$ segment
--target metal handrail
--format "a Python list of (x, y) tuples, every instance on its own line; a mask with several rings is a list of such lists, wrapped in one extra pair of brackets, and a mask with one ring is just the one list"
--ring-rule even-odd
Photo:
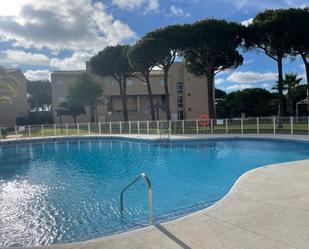
[(152, 205), (152, 186), (148, 176), (144, 173), (139, 174), (134, 180), (123, 189), (120, 194), (120, 208), (121, 214), (123, 211), (123, 198), (124, 192), (138, 181), (139, 179), (144, 178), (147, 185), (148, 191), (148, 196), (149, 214), (149, 222), (151, 226), (153, 222)]

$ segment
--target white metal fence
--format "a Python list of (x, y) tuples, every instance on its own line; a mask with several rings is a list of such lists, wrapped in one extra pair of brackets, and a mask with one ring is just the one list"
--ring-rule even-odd
[(63, 136), (99, 135), (102, 134), (186, 134), (290, 134), (309, 135), (309, 117), (285, 117), (281, 118), (275, 117), (261, 117), (259, 118), (217, 119), (212, 119), (206, 127), (202, 126), (198, 120), (161, 121), (139, 121), (117, 122), (86, 123), (68, 124), (37, 125), (27, 126), (16, 126), (14, 129), (0, 128), (0, 138), (19, 137), (30, 137)]

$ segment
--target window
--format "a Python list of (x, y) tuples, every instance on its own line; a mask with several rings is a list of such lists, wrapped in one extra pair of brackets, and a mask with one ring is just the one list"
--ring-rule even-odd
[(184, 107), (183, 106), (183, 97), (181, 96), (180, 95), (177, 99), (177, 106), (180, 108)]
[(65, 83), (64, 82), (63, 80), (57, 80), (56, 83), (56, 85), (61, 86)]
[(160, 79), (160, 85), (163, 86), (164, 84), (164, 79)]
[(115, 84), (116, 86), (116, 82), (113, 78), (111, 79), (110, 80), (110, 85), (114, 86)]
[(127, 81), (127, 85), (133, 85), (133, 83), (132, 79), (128, 79)]
[(107, 106), (107, 111), (109, 112), (113, 112), (113, 98), (112, 97), (108, 97)]
[(176, 87), (177, 93), (181, 93), (182, 95), (183, 91), (183, 83), (180, 82), (176, 84)]
[(182, 110), (178, 110), (178, 118), (177, 116), (178, 120), (183, 120), (184, 118), (184, 111)]
[(58, 98), (58, 103), (62, 103), (65, 102), (65, 97), (61, 97), (63, 96), (59, 97)]

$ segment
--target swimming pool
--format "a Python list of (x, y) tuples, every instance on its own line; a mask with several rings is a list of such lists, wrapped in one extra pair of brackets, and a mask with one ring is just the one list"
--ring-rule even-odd
[(111, 234), (130, 229), (148, 225), (147, 189), (144, 182), (140, 181), (125, 193), (124, 215), (119, 214), (119, 195), (122, 189), (135, 177), (143, 171), (149, 176), (153, 186), (153, 206), (154, 222), (171, 219), (209, 206), (224, 196), (230, 189), (240, 175), (249, 170), (263, 165), (309, 158), (309, 144), (302, 142), (246, 139), (228, 139), (188, 142), (177, 142), (162, 144), (151, 142), (106, 139), (102, 140), (50, 142), (0, 146), (0, 247), (43, 245), (85, 240)]

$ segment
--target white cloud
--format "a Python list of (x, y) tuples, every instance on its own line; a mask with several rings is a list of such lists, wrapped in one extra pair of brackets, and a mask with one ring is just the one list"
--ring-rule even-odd
[(50, 74), (49, 70), (29, 70), (24, 73), (24, 74), (28, 80), (35, 80), (33, 81), (38, 80), (50, 80)]
[(132, 10), (139, 8), (143, 5), (145, 1), (143, 0), (113, 0), (112, 3), (112, 4), (117, 5), (119, 8), (123, 9)]
[(249, 84), (233, 84), (235, 85), (231, 85), (226, 88), (226, 89), (230, 91), (234, 91), (241, 90), (249, 88), (253, 88), (253, 85)]
[(227, 81), (244, 84), (245, 83), (254, 83), (266, 81), (273, 81), (277, 79), (277, 74), (273, 72), (260, 73), (251, 71), (246, 71), (248, 72), (234, 72), (228, 76)]
[(233, 5), (236, 9), (236, 10), (243, 9), (250, 9), (261, 10), (275, 8), (296, 7), (303, 7), (308, 6), (308, 1), (304, 0), (277, 0), (273, 1), (267, 0), (236, 0), (238, 1), (232, 0), (216, 0), (219, 1), (227, 2)]
[(215, 80), (215, 85), (217, 85), (221, 84), (227, 80), (222, 78), (218, 78), (216, 79)]
[(129, 10), (131, 11), (142, 7), (143, 6), (144, 6), (146, 11), (153, 11), (158, 10), (159, 6), (159, 0), (112, 0), (112, 4), (115, 5), (124, 10)]
[(0, 40), (13, 42), (15, 46), (20, 46), (28, 48), (34, 47), (38, 49), (47, 48), (53, 51), (58, 51), (63, 49), (67, 49), (77, 51), (86, 51), (94, 53), (109, 45), (120, 43), (128, 39), (135, 39), (135, 34), (128, 25), (119, 20), (115, 19), (112, 15), (107, 13), (104, 5), (100, 2), (92, 3), (92, 0), (62, 0), (46, 1), (28, 0), (24, 1), (16, 0), (10, 0), (12, 4), (10, 16), (7, 16), (4, 11), (0, 11)]
[(61, 70), (81, 70), (85, 69), (85, 61), (89, 60), (91, 58), (92, 54), (85, 52), (74, 52), (72, 56), (63, 59), (53, 58), (50, 63), (51, 66)]
[[(125, 23), (115, 18), (107, 12), (103, 3), (90, 0), (58, 0), (48, 1), (26, 0), (11, 0), (1, 6), (0, 11), (0, 41), (7, 41), (17, 48), (10, 49), (0, 53), (0, 61), (7, 64), (21, 65), (48, 66), (65, 70), (84, 69), (86, 60), (107, 46), (127, 42), (136, 38), (135, 32)], [(72, 56), (63, 59), (56, 56), (62, 51), (72, 53)], [(42, 49), (48, 49), (50, 53), (54, 55), (54, 58), (49, 58), (44, 54), (45, 50), (41, 53)], [(151, 0), (145, 5), (154, 7), (157, 0), (154, 0), (154, 6)], [(29, 52), (30, 48), (35, 48), (37, 52)], [(28, 73), (32, 77), (33, 73), (32, 71)]]
[(170, 16), (185, 17), (189, 17), (190, 15), (190, 14), (185, 12), (182, 8), (179, 8), (173, 5), (171, 5), (170, 10)]
[(247, 65), (250, 64), (251, 64), (255, 61), (252, 59), (248, 60), (246, 60), (242, 63)]
[(271, 86), (269, 85), (271, 84), (265, 83), (261, 85), (263, 86), (261, 87), (267, 88)]
[(249, 18), (249, 19), (242, 21), (241, 24), (245, 26), (248, 26), (253, 22), (253, 18)]
[(146, 11), (157, 11), (159, 8), (159, 0), (149, 0), (148, 3), (148, 7), (147, 5)]
[(42, 54), (27, 52), (20, 50), (10, 50), (10, 49), (2, 52), (1, 54), (3, 54), (3, 58), (0, 60), (5, 63), (9, 63), (27, 65), (46, 66), (50, 65), (49, 64), (49, 59), (46, 55)]

